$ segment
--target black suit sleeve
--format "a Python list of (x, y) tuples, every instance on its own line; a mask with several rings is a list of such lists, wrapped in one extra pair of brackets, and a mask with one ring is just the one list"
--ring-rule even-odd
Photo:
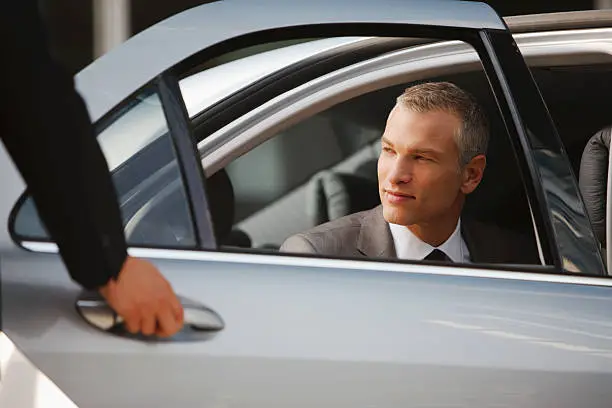
[(75, 90), (72, 77), (54, 62), (46, 46), (42, 24), (35, 1), (31, 0), (10, 1), (0, 15), (0, 54), (2, 58), (0, 65), (0, 97), (2, 101), (0, 115), (0, 137), (25, 181), (34, 200), (41, 218), (51, 237), (57, 244), (65, 264), (72, 278), (87, 289), (96, 288), (117, 276), (127, 255), (126, 246), (117, 199), (106, 161), (96, 140), (84, 102)]

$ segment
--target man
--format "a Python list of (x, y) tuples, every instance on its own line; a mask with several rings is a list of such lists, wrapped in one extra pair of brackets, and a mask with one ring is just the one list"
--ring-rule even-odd
[(281, 247), (281, 251), (349, 257), (396, 257), (404, 259), (466, 263), (538, 263), (538, 256), (526, 240), (514, 233), (461, 217), (466, 196), (474, 191), (481, 182), (486, 165), (486, 153), (489, 135), (486, 115), (472, 96), (450, 82), (420, 84), (407, 89), (398, 99), (388, 118), (381, 141), (382, 147), (378, 162), (378, 180), (381, 205), (371, 210), (350, 215), (317, 227), (307, 232), (289, 237)]
[(42, 220), (57, 245), (71, 277), (85, 288), (99, 290), (112, 308), (124, 318), (126, 327), (131, 333), (154, 334), (164, 337), (174, 335), (183, 325), (183, 310), (170, 285), (153, 265), (146, 261), (128, 256), (116, 195), (105, 159), (97, 142), (83, 101), (74, 89), (72, 79), (51, 58), (45, 44), (42, 23), (34, 0), (9, 1), (0, 16), (0, 52), (2, 59), (0, 66), (0, 137), (25, 181), (36, 204)]

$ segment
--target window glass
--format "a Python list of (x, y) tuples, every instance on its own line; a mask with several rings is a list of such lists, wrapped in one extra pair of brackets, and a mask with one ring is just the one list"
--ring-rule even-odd
[[(196, 245), (185, 192), (168, 128), (159, 96), (155, 90), (147, 90), (137, 96), (118, 111), (98, 135), (98, 141), (107, 161), (118, 196), (128, 243), (132, 245), (175, 247), (190, 247)], [(49, 238), (38, 217), (35, 206), (31, 198), (27, 198), (18, 212), (15, 221), (14, 231), (20, 239), (48, 240)]]

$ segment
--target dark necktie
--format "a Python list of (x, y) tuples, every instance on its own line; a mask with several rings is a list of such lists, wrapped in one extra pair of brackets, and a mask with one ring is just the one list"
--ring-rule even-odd
[(452, 262), (452, 260), (442, 251), (438, 249), (434, 249), (433, 251), (424, 258), (424, 260), (429, 261), (448, 262)]

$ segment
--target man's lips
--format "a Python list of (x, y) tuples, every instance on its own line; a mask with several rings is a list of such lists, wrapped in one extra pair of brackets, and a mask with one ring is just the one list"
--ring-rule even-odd
[(406, 193), (395, 191), (388, 190), (384, 190), (386, 196), (389, 201), (396, 202), (409, 200), (414, 199), (416, 199), (416, 197), (412, 195)]

